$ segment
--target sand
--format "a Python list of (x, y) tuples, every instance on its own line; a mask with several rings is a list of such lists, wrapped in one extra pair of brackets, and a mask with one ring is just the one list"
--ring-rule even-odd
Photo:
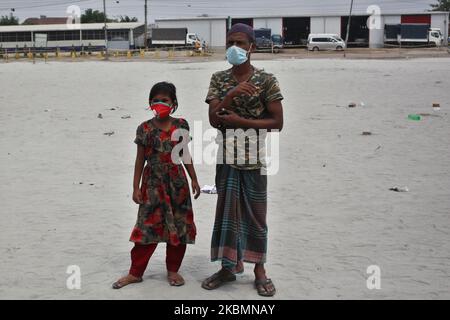
[[(284, 97), (285, 126), (281, 135), (279, 174), (269, 177), (268, 220), (269, 228), (268, 273), (278, 289), (277, 299), (450, 299), (450, 143), (450, 64), (447, 58), (400, 60), (358, 60), (326, 59), (255, 61), (256, 65), (278, 76)], [(136, 127), (151, 115), (145, 110), (149, 89), (155, 81), (171, 80), (178, 86), (180, 106), (177, 114), (191, 122), (202, 121), (204, 129), (209, 127), (204, 99), (212, 72), (228, 68), (226, 62), (182, 63), (131, 62), (98, 62), (79, 63), (41, 62), (0, 63), (0, 165), (1, 230), (0, 235), (0, 299), (259, 299), (252, 285), (252, 265), (246, 265), (246, 272), (235, 283), (211, 292), (200, 288), (201, 281), (217, 270), (219, 265), (209, 262), (209, 248), (214, 217), (216, 195), (203, 194), (194, 203), (195, 220), (198, 228), (197, 244), (189, 247), (181, 271), (186, 280), (185, 287), (170, 288), (165, 277), (165, 245), (161, 244), (151, 261), (142, 283), (112, 291), (110, 283), (128, 272), (132, 243), (127, 242), (136, 218), (137, 206), (131, 199), (133, 171), (136, 147), (133, 142)], [(366, 268), (375, 264), (381, 269), (381, 289), (368, 290)], [(77, 264), (81, 270), (81, 289), (68, 290), (66, 268)], [(201, 186), (214, 183), (215, 166), (205, 164), (196, 166)], [(410, 113), (431, 114), (416, 122), (406, 119)], [(392, 186), (408, 186), (409, 192), (402, 193), (390, 191)], [(433, 101), (441, 104), (441, 111), (431, 110)], [(346, 106), (351, 102), (358, 104), (354, 109)]]

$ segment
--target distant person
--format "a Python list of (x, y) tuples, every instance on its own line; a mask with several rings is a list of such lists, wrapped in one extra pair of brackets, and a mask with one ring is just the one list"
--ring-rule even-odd
[[(261, 159), (265, 146), (260, 144), (258, 148), (258, 161), (251, 163), (246, 145), (238, 145), (232, 136), (231, 144), (232, 148), (227, 147), (226, 139), (222, 142), (223, 155), (231, 155), (231, 163), (228, 158), (217, 164), (215, 181), (218, 195), (215, 220), (211, 244), (211, 261), (221, 261), (222, 269), (202, 282), (202, 287), (209, 290), (218, 288), (225, 283), (236, 280), (235, 274), (244, 272), (244, 262), (254, 264), (255, 286), (259, 295), (266, 296), (273, 296), (276, 290), (272, 280), (266, 276), (265, 264), (267, 251), (267, 225), (266, 221), (267, 199), (267, 176), (262, 173), (263, 167)], [(233, 68), (213, 73), (206, 101), (209, 105), (209, 119), (212, 126), (218, 128), (224, 138), (228, 129), (253, 129), (260, 134), (265, 134), (261, 130), (281, 130), (283, 125), (282, 98), (278, 82), (273, 75), (253, 66), (250, 61), (251, 54), (255, 49), (255, 34), (252, 28), (244, 24), (234, 24), (227, 34), (227, 59)]]
[[(174, 163), (171, 156), (173, 148), (179, 143), (171, 140), (172, 133), (178, 129), (184, 129), (186, 134), (189, 129), (188, 123), (185, 119), (169, 116), (177, 110), (178, 104), (175, 85), (165, 82), (161, 82), (154, 85), (150, 92), (149, 99), (150, 107), (155, 116), (139, 125), (136, 131), (137, 154), (135, 163), (133, 187), (133, 201), (139, 205), (137, 221), (129, 241), (136, 243), (131, 251), (131, 267), (127, 276), (121, 278), (113, 284), (113, 289), (119, 289), (129, 284), (140, 282), (151, 256), (160, 242), (166, 242), (166, 262), (168, 282), (173, 286), (180, 286), (184, 284), (184, 279), (178, 272), (185, 254), (187, 244), (194, 244), (196, 235), (196, 229), (192, 207), (189, 186), (184, 169), (185, 168), (190, 176), (192, 189), (195, 200), (200, 194), (200, 189), (197, 179), (196, 172), (188, 153), (184, 165)], [(188, 138), (188, 134), (182, 137), (180, 142)], [(142, 177), (142, 184), (139, 186)]]

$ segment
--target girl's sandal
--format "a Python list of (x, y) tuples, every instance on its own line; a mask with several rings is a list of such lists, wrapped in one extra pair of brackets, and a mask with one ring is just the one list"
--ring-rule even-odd
[(174, 277), (168, 276), (168, 279), (170, 286), (175, 286), (180, 287), (178, 286), (183, 286), (185, 283), (184, 279), (180, 276), (180, 278), (176, 279), (178, 278)]
[(203, 281), (202, 284), (202, 288), (206, 289), (207, 290), (212, 290), (218, 288), (224, 284), (228, 282), (231, 282), (236, 280), (236, 276), (234, 274), (227, 272), (225, 272), (221, 270)]
[(255, 288), (256, 288), (259, 295), (262, 296), (267, 297), (271, 297), (275, 295), (276, 291), (276, 289), (271, 279), (268, 278), (266, 279), (255, 280)]
[(112, 288), (115, 289), (120, 289), (130, 284), (135, 283), (139, 283), (143, 281), (143, 280), (141, 277), (140, 279), (131, 281), (124, 283), (123, 283), (119, 280), (113, 283)]

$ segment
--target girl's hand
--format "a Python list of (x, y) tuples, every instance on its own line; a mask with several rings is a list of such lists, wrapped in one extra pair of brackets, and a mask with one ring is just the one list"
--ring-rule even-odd
[(194, 199), (197, 199), (200, 195), (200, 187), (197, 180), (192, 180), (192, 184), (191, 182), (192, 188), (192, 192), (194, 195)]
[(134, 189), (133, 194), (133, 201), (137, 204), (143, 204), (142, 195), (140, 189)]

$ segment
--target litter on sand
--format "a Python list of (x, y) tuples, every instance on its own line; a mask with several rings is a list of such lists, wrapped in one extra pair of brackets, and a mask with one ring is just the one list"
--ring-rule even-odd
[(112, 132), (105, 132), (104, 135), (106, 135), (110, 136), (114, 134), (114, 131), (110, 131)]
[(395, 187), (390, 188), (389, 190), (397, 192), (407, 192), (409, 191), (408, 187), (404, 186), (404, 187), (393, 186)]
[(418, 115), (422, 117), (432, 117), (441, 118), (442, 116), (437, 114), (423, 113), (419, 113)]
[(432, 104), (433, 110), (437, 111), (440, 110), (440, 104), (438, 103), (434, 103)]
[(214, 185), (210, 186), (212, 185), (205, 185), (201, 188), (201, 192), (203, 193), (212, 194), (216, 194), (217, 192), (216, 186)]
[(409, 120), (419, 121), (421, 120), (421, 116), (417, 114), (409, 114), (408, 117)]

